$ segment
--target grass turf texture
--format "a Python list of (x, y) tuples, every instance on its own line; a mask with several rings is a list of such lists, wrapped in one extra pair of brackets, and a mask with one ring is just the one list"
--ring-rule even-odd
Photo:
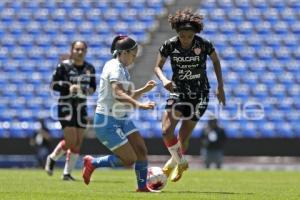
[(60, 177), (62, 172), (62, 169), (57, 169), (53, 177), (49, 177), (44, 171), (31, 169), (26, 170), (22, 169), (0, 169), (0, 200), (39, 200), (43, 199), (48, 200), (59, 200), (63, 199), (74, 200), (93, 199), (97, 200), (108, 199), (136, 199), (171, 200), (214, 199), (243, 200), (241, 199), (268, 200), (287, 200), (300, 199), (300, 172), (268, 171), (219, 171), (191, 170), (187, 171), (179, 182), (173, 183), (169, 181), (167, 185), (161, 193), (135, 193), (135, 178), (133, 170), (96, 170), (93, 175), (90, 185), (86, 186), (81, 179), (81, 171), (75, 171), (74, 176), (79, 180), (75, 182), (70, 182), (62, 181)]

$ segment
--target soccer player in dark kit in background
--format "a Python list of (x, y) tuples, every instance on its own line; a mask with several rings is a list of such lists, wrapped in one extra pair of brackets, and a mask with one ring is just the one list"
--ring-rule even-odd
[[(210, 87), (206, 73), (206, 65), (207, 55), (211, 58), (214, 68), (218, 84), (216, 94), (218, 99), (221, 104), (225, 105), (225, 95), (223, 87), (223, 81), (220, 63), (218, 56), (212, 43), (196, 34), (203, 30), (203, 16), (197, 13), (193, 13), (191, 9), (186, 8), (182, 10), (178, 10), (175, 15), (170, 15), (168, 20), (172, 28), (176, 31), (177, 35), (169, 39), (160, 47), (154, 71), (157, 76), (162, 82), (164, 86), (170, 93), (163, 115), (162, 122), (162, 128), (163, 140), (171, 155), (171, 157), (167, 162), (163, 168), (164, 173), (174, 182), (178, 181), (181, 177), (183, 172), (188, 169), (188, 163), (183, 155), (188, 147), (188, 141), (197, 122), (207, 109), (209, 98), (209, 89)], [(164, 64), (169, 56), (173, 72), (172, 81), (168, 80), (162, 71)], [(174, 131), (179, 121), (183, 122), (179, 130), (178, 138), (175, 137)]]
[(60, 157), (66, 153), (66, 160), (62, 180), (76, 180), (71, 176), (71, 172), (75, 165), (79, 155), (81, 145), (84, 135), (84, 131), (87, 124), (87, 111), (86, 100), (87, 96), (92, 94), (96, 91), (95, 69), (93, 65), (85, 61), (85, 56), (87, 52), (87, 44), (83, 41), (74, 41), (71, 46), (71, 50), (69, 59), (62, 60), (58, 65), (53, 75), (52, 79), (51, 88), (55, 91), (61, 92), (58, 104), (58, 115), (64, 134), (64, 139), (60, 141), (52, 153), (47, 158), (45, 169), (49, 175), (53, 175), (53, 170), (55, 163)]

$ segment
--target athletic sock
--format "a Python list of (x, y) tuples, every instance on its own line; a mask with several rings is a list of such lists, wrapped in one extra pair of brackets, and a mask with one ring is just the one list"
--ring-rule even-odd
[(115, 155), (107, 155), (105, 156), (100, 157), (96, 158), (95, 157), (92, 161), (92, 164), (95, 168), (108, 167), (114, 168), (124, 166), (121, 160)]
[(180, 146), (178, 141), (177, 138), (174, 137), (173, 139), (164, 139), (165, 145), (167, 146), (168, 150), (170, 153), (172, 157), (172, 159), (176, 161), (176, 163), (181, 163), (184, 158), (183, 159), (183, 154), (182, 154)]
[(54, 150), (50, 155), (50, 158), (55, 161), (56, 161), (62, 156), (66, 153), (67, 149), (65, 145), (65, 140), (61, 140), (58, 144)]
[(79, 154), (78, 153), (74, 153), (69, 150), (68, 150), (66, 158), (64, 170), (63, 174), (65, 175), (67, 174), (71, 174), (72, 170), (74, 169), (79, 156)]
[(147, 159), (146, 161), (136, 161), (135, 166), (135, 171), (137, 180), (138, 188), (141, 189), (145, 188), (147, 183), (148, 164), (148, 163)]

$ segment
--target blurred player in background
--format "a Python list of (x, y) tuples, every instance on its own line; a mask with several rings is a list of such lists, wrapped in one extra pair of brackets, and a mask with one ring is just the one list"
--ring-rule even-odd
[(96, 135), (100, 142), (113, 152), (113, 154), (95, 158), (88, 155), (84, 157), (84, 164), (82, 174), (85, 183), (89, 184), (91, 176), (95, 168), (108, 167), (114, 168), (124, 166), (131, 166), (135, 163), (135, 169), (138, 187), (136, 192), (149, 192), (146, 186), (147, 170), (148, 172), (147, 149), (145, 143), (139, 132), (133, 123), (128, 117), (128, 111), (133, 110), (129, 108), (137, 108), (146, 110), (154, 108), (155, 104), (152, 102), (142, 103), (136, 100), (143, 94), (151, 90), (156, 85), (155, 81), (151, 80), (142, 88), (134, 90), (133, 86), (130, 81), (130, 76), (127, 68), (132, 65), (136, 58), (138, 50), (138, 45), (134, 40), (127, 36), (116, 36), (112, 42), (111, 51), (114, 58), (106, 62), (101, 75), (100, 86), (96, 112), (94, 120), (94, 124)]
[(65, 59), (59, 63), (53, 75), (51, 86), (54, 91), (60, 92), (60, 96), (58, 104), (58, 115), (64, 134), (64, 139), (60, 141), (52, 153), (47, 158), (45, 169), (49, 175), (53, 175), (53, 170), (55, 163), (60, 157), (66, 153), (66, 160), (62, 180), (75, 180), (71, 175), (72, 168), (74, 168), (79, 155), (81, 145), (84, 135), (84, 130), (87, 124), (87, 114), (86, 97), (94, 93), (96, 89), (95, 70), (94, 66), (84, 60), (87, 52), (87, 44), (83, 41), (74, 41), (71, 46), (71, 50), (69, 59)]
[(51, 140), (52, 140), (49, 129), (47, 127), (44, 119), (40, 119), (39, 122), (39, 128), (33, 135), (30, 139), (30, 145), (34, 147), (36, 152), (36, 156), (39, 166), (43, 168), (45, 166), (45, 162), (48, 154), (50, 153), (51, 149)]
[(219, 125), (217, 120), (214, 116), (210, 116), (210, 118), (208, 121), (207, 125), (203, 130), (200, 137), (201, 145), (201, 157), (202, 155), (204, 161), (203, 163), (205, 168), (210, 168), (211, 164), (215, 164), (217, 169), (221, 168), (223, 163), (224, 145), (227, 138), (226, 135), (225, 130)]
[[(163, 138), (164, 142), (170, 153), (171, 157), (164, 166), (163, 170), (166, 175), (171, 177), (171, 181), (176, 182), (181, 178), (183, 171), (187, 170), (188, 164), (183, 155), (188, 147), (188, 142), (192, 132), (198, 121), (207, 109), (209, 98), (209, 84), (206, 72), (206, 60), (208, 55), (213, 63), (218, 85), (216, 93), (218, 99), (221, 104), (225, 105), (225, 97), (220, 62), (214, 47), (212, 43), (196, 34), (201, 32), (203, 28), (203, 16), (196, 13), (193, 13), (191, 9), (184, 9), (176, 12), (175, 16), (170, 15), (168, 20), (171, 26), (177, 33), (177, 35), (169, 39), (160, 47), (155, 68), (155, 73), (162, 82), (164, 86), (170, 93), (165, 109), (162, 120)], [(172, 81), (168, 80), (162, 71), (164, 64), (169, 56), (173, 72)], [(177, 139), (175, 136), (174, 131), (179, 121), (182, 122)]]

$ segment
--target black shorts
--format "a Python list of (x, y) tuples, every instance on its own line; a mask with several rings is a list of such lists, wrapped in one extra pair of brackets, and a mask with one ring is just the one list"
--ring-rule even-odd
[(188, 120), (197, 121), (202, 117), (206, 110), (208, 106), (209, 98), (209, 94), (208, 92), (204, 92), (194, 98), (185, 98), (175, 94), (170, 94), (170, 96), (167, 100), (167, 103), (165, 107), (166, 110), (174, 110), (178, 111), (182, 113), (183, 119)]
[(58, 113), (59, 121), (63, 130), (66, 126), (67, 127), (86, 128), (88, 119), (87, 110), (87, 106), (84, 104), (80, 104), (65, 102), (59, 102), (58, 109)]

